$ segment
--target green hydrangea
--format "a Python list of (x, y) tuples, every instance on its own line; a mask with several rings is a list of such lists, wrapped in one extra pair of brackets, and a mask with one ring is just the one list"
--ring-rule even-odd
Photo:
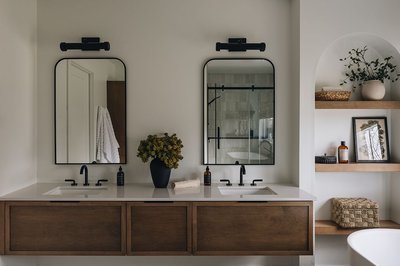
[(141, 140), (138, 148), (137, 155), (143, 162), (147, 162), (151, 158), (158, 158), (169, 168), (178, 168), (179, 164), (178, 162), (183, 159), (182, 152), (183, 145), (181, 140), (174, 134), (170, 136), (167, 132), (162, 135), (148, 135), (147, 140)]

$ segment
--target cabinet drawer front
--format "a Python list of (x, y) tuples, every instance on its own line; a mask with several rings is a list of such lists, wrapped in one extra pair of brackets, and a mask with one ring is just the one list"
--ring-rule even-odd
[(111, 254), (122, 254), (125, 250), (125, 206), (121, 203), (90, 203), (86, 202), (78, 203), (11, 203), (6, 204), (6, 227), (7, 231), (6, 240), (6, 253), (9, 254), (81, 254), (98, 254), (102, 255)]
[(128, 217), (130, 217), (130, 221), (128, 221), (128, 246), (129, 254), (136, 255), (183, 255), (191, 253), (191, 209), (189, 203), (133, 203), (128, 205)]
[(195, 241), (194, 248), (196, 254), (233, 254), (237, 255), (254, 254), (280, 255), (289, 254), (295, 255), (312, 253), (312, 217), (312, 205), (304, 204), (292, 206), (287, 203), (278, 204), (260, 203), (253, 204), (251, 203), (223, 203), (219, 206), (215, 204), (211, 205), (203, 204), (195, 205), (194, 210), (194, 217), (195, 221), (194, 236)]

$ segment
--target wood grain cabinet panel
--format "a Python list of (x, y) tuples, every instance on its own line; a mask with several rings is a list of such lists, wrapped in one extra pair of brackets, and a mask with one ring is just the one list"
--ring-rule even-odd
[(5, 206), (6, 210), (6, 246), (5, 250), (6, 254), (27, 255), (117, 255), (125, 254), (126, 250), (126, 209), (124, 203), (116, 202), (7, 202)]
[(0, 202), (0, 255), (3, 255), (5, 251), (4, 247), (5, 247), (5, 227), (5, 212), (4, 208), (5, 204), (4, 202)]
[(312, 222), (312, 202), (268, 202), (264, 203), (256, 202), (199, 202), (193, 204), (193, 227), (194, 253), (197, 255), (307, 255), (312, 254), (313, 250)]
[(191, 239), (191, 207), (190, 203), (184, 202), (146, 203), (141, 203), (128, 203), (128, 255), (186, 255), (190, 254), (192, 250)]

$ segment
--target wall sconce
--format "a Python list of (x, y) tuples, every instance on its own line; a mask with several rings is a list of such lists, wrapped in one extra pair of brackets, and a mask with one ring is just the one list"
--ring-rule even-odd
[(223, 43), (217, 42), (216, 45), (216, 51), (224, 50), (228, 50), (230, 52), (240, 52), (250, 50), (254, 50), (265, 51), (266, 47), (266, 45), (264, 42), (260, 43), (247, 43), (247, 42), (246, 38), (229, 38), (227, 43)]
[(60, 43), (60, 47), (61, 51), (73, 50), (92, 51), (99, 51), (102, 49), (106, 50), (104, 51), (109, 51), (110, 49), (110, 43), (108, 42), (100, 42), (100, 38), (98, 37), (82, 37), (81, 39), (82, 43), (70, 43), (62, 42)]

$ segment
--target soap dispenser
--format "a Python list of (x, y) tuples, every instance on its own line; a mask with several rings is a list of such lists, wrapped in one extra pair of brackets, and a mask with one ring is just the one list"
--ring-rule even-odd
[(211, 184), (211, 171), (210, 173), (209, 168), (207, 165), (206, 170), (204, 173), (204, 185), (206, 186), (210, 186)]
[(120, 165), (119, 170), (117, 174), (117, 186), (124, 186), (124, 171), (123, 173), (122, 168)]

